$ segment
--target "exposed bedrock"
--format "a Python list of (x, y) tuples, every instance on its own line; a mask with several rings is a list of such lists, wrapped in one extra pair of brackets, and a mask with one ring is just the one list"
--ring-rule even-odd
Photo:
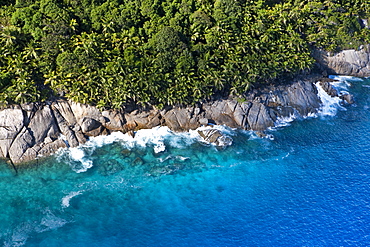
[(360, 77), (370, 77), (370, 45), (361, 45), (358, 50), (350, 49), (352, 50), (344, 50), (335, 54), (332, 54), (322, 50), (317, 50), (312, 53), (317, 62), (321, 70), (328, 74), (350, 75)]
[[(202, 126), (216, 124), (249, 130), (262, 131), (273, 126), (279, 117), (288, 117), (293, 114), (303, 116), (316, 112), (321, 103), (314, 83), (319, 79), (311, 77), (305, 80), (296, 80), (289, 84), (277, 86), (268, 86), (263, 89), (253, 90), (248, 93), (243, 101), (229, 98), (187, 107), (176, 107), (160, 110), (153, 108), (130, 111), (124, 109), (100, 111), (96, 107), (63, 100), (38, 104), (27, 104), (19, 106), (14, 106), (0, 111), (0, 157), (8, 158), (15, 164), (34, 160), (41, 156), (45, 156), (55, 153), (57, 149), (64, 147), (75, 147), (85, 142), (91, 136), (105, 135), (115, 131), (130, 132), (145, 128), (152, 128), (156, 126), (167, 126), (174, 131), (184, 131)], [(214, 140), (216, 144), (227, 143), (227, 140), (223, 140), (218, 131), (213, 132), (201, 132), (205, 139)]]
[(213, 143), (217, 146), (220, 147), (224, 147), (232, 144), (232, 138), (225, 135), (219, 130), (218, 130), (214, 128), (210, 129), (198, 130), (198, 133), (205, 141), (209, 143)]
[[(321, 103), (314, 84), (317, 78), (312, 78), (305, 80), (297, 80), (287, 85), (271, 86), (249, 92), (244, 101), (240, 101), (233, 99), (224, 99), (188, 107), (173, 107), (162, 111), (152, 108), (144, 110), (136, 110), (132, 111), (118, 110), (100, 111), (95, 107), (63, 100), (41, 104), (29, 104), (17, 106), (0, 111), (0, 156), (9, 159), (14, 163), (20, 163), (34, 160), (41, 156), (46, 156), (56, 152), (60, 147), (75, 147), (85, 142), (91, 136), (105, 135), (113, 131), (129, 132), (144, 128), (152, 128), (156, 126), (166, 126), (175, 131), (183, 131), (211, 124), (223, 125), (250, 130), (261, 131), (273, 126), (279, 117), (288, 117), (293, 114), (304, 116), (316, 112)], [(218, 131), (206, 132), (199, 133), (211, 142), (214, 138), (216, 144), (227, 143)], [(322, 84), (329, 93), (332, 88), (327, 84)]]

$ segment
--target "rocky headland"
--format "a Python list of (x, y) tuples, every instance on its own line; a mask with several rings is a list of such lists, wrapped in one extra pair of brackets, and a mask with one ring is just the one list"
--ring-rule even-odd
[[(184, 131), (214, 124), (262, 132), (268, 128), (274, 126), (279, 118), (289, 117), (294, 114), (302, 117), (317, 112), (321, 103), (317, 90), (314, 83), (321, 80), (321, 86), (332, 96), (338, 96), (338, 93), (322, 75), (310, 75), (279, 85), (271, 85), (249, 91), (242, 100), (233, 98), (221, 99), (186, 107), (173, 107), (162, 109), (157, 109), (153, 107), (141, 108), (126, 107), (119, 110), (107, 110), (101, 111), (95, 107), (60, 99), (52, 102), (34, 103), (19, 105), (14, 105), (0, 111), (0, 158), (8, 159), (14, 164), (19, 164), (55, 153), (59, 148), (68, 147), (75, 147), (86, 142), (90, 136), (105, 135), (115, 131), (134, 134), (135, 130), (159, 126), (167, 126), (174, 131)], [(364, 46), (357, 50), (349, 50), (333, 55), (320, 51), (315, 51), (318, 66), (324, 73), (349, 75), (363, 77), (370, 77), (370, 46)], [(200, 132), (202, 138), (218, 144), (224, 143), (223, 136), (216, 131)], [(344, 94), (342, 98), (349, 103), (353, 101), (352, 97)]]

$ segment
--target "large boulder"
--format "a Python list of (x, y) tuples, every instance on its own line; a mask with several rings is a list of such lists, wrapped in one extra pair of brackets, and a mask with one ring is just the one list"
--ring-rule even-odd
[(45, 142), (41, 145), (39, 151), (38, 149), (37, 156), (40, 157), (47, 156), (56, 152), (58, 149), (67, 147), (66, 143), (62, 140), (61, 139), (57, 139), (57, 140), (49, 142)]
[(245, 103), (237, 104), (234, 110), (233, 114), (235, 123), (239, 126), (244, 129), (249, 129), (250, 127), (247, 118), (247, 114), (249, 111), (252, 105), (252, 103), (249, 102)]
[(258, 102), (254, 102), (251, 107), (248, 113), (247, 120), (251, 130), (255, 130), (256, 131), (261, 130), (265, 130), (269, 127), (273, 127), (274, 126), (274, 122), (271, 117), (268, 108), (263, 104)]
[(142, 129), (152, 128), (161, 125), (162, 121), (161, 119), (161, 115), (159, 111), (154, 109), (151, 109), (146, 111), (140, 110), (136, 110), (129, 113), (126, 113), (123, 115), (125, 119), (124, 122), (125, 123), (121, 129), (121, 130), (125, 131), (129, 131), (133, 130)]
[(24, 154), (28, 149), (32, 148), (35, 144), (35, 140), (31, 133), (29, 129), (25, 127), (23, 127), (23, 128), (13, 141), (11, 146), (9, 150), (9, 157), (14, 163), (18, 163), (28, 161), (36, 158), (37, 154), (36, 152), (31, 153), (32, 150), (28, 151), (28, 156)]
[(99, 119), (102, 115), (98, 108), (97, 108), (93, 106), (79, 103), (68, 101), (70, 102), (68, 102), (73, 113), (75, 117), (77, 122), (80, 122), (84, 117), (88, 117), (96, 119)]
[(88, 117), (84, 117), (81, 121), (81, 124), (80, 124), (82, 132), (85, 133), (87, 133), (96, 129), (103, 125), (98, 121), (93, 118)]
[(312, 82), (299, 80), (287, 88), (288, 94), (286, 95), (287, 99), (286, 98), (287, 105), (291, 106), (299, 112), (302, 116), (306, 116), (311, 113), (316, 112), (320, 105), (320, 101), (318, 96), (317, 91)]
[(57, 101), (52, 104), (53, 109), (59, 110), (58, 111), (61, 117), (71, 126), (75, 125), (77, 122), (77, 120), (71, 107), (69, 101), (61, 100)]
[(370, 77), (370, 45), (361, 45), (358, 50), (350, 49), (352, 50), (344, 50), (335, 54), (330, 53), (322, 50), (315, 50), (313, 53), (314, 58), (316, 59), (317, 63), (322, 70), (329, 74), (336, 74), (353, 76), (362, 77)]
[(203, 105), (203, 111), (205, 112), (205, 116), (207, 119), (211, 119), (215, 124), (222, 125), (226, 125), (233, 128), (240, 127), (237, 123), (234, 118), (234, 111), (238, 103), (234, 100), (230, 99), (225, 99), (227, 100), (219, 100), (206, 104)]
[(116, 110), (107, 110), (102, 112), (102, 116), (104, 119), (104, 121), (102, 121), (103, 126), (108, 129), (113, 131), (117, 131), (122, 130), (123, 127), (125, 123), (124, 116), (125, 115), (121, 112)]
[(200, 127), (199, 118), (200, 120), (200, 109), (196, 107), (174, 107), (174, 108), (167, 111), (163, 111), (161, 114), (165, 124), (171, 129), (175, 131), (182, 131), (191, 129), (195, 129), (199, 127)]
[(75, 147), (79, 145), (79, 142), (73, 130), (74, 129), (71, 129), (68, 123), (54, 106), (53, 108), (53, 112), (58, 125), (59, 129), (64, 137), (66, 142), (66, 145), (69, 147)]
[(86, 134), (88, 136), (96, 136), (104, 134), (106, 134), (105, 128), (103, 127), (101, 122), (93, 118), (88, 117), (84, 117), (83, 119), (82, 117), (80, 124), (82, 133)]
[(9, 149), (14, 140), (24, 126), (24, 117), (22, 109), (18, 108), (8, 108), (10, 109), (5, 109), (0, 111), (0, 157), (4, 158), (9, 156), (8, 155)]
[[(172, 110), (168, 110), (170, 111), (166, 111), (163, 115), (163, 117), (165, 120), (166, 125), (172, 130), (176, 131), (180, 131), (183, 130), (181, 126), (181, 116), (180, 119), (178, 117), (176, 111)], [(186, 115), (186, 112), (183, 112), (179, 111), (180, 114), (178, 115)]]
[(222, 133), (220, 130), (216, 129), (212, 128), (214, 129), (208, 129), (198, 130), (198, 133), (204, 140), (205, 141), (209, 143), (214, 144), (217, 146), (222, 147), (228, 146), (232, 144), (232, 138)]
[(48, 137), (54, 140), (57, 139), (60, 133), (54, 115), (52, 111), (48, 105), (42, 107), (34, 113), (33, 117), (30, 120), (28, 127), (30, 132), (34, 138), (35, 143), (39, 143), (43, 142), (46, 137)]
[[(96, 136), (101, 134), (105, 134), (109, 133), (109, 130), (116, 131), (122, 130), (125, 123), (124, 115), (121, 111), (117, 110), (109, 110), (101, 111), (94, 106), (78, 103), (73, 102), (69, 101), (60, 100), (55, 102), (54, 102), (52, 106), (54, 110), (58, 112), (58, 123), (65, 126), (61, 128), (67, 132), (71, 132), (64, 127), (66, 126), (73, 131), (79, 143), (83, 143), (87, 140), (85, 136)], [(73, 136), (70, 133), (69, 136)]]

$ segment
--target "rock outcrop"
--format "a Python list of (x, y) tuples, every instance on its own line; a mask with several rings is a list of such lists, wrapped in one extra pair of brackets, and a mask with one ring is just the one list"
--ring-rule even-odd
[(361, 45), (358, 50), (344, 50), (336, 54), (332, 54), (322, 50), (316, 50), (313, 55), (317, 62), (319, 68), (327, 74), (331, 74), (348, 75), (360, 77), (370, 77), (370, 45)]
[(232, 138), (223, 134), (220, 130), (214, 129), (206, 129), (204, 130), (198, 130), (198, 133), (206, 142), (215, 144), (216, 146), (220, 147), (224, 147), (232, 144)]
[[(153, 108), (129, 111), (128, 109), (101, 111), (94, 107), (64, 100), (60, 100), (38, 104), (27, 104), (19, 106), (14, 106), (0, 111), (0, 157), (8, 158), (15, 164), (34, 160), (41, 156), (46, 156), (52, 154), (60, 147), (75, 147), (87, 141), (88, 137), (108, 134), (114, 131), (130, 132), (145, 128), (152, 128), (156, 126), (167, 126), (174, 131), (184, 131), (211, 124), (223, 125), (250, 130), (261, 131), (273, 126), (279, 117), (288, 117), (292, 114), (304, 116), (316, 112), (320, 105), (320, 101), (317, 95), (317, 91), (312, 82), (317, 80), (311, 78), (306, 80), (297, 80), (289, 84), (277, 86), (268, 86), (263, 89), (249, 91), (244, 100), (228, 99), (223, 99), (188, 107), (174, 107), (161, 110)], [(216, 130), (201, 131), (200, 135), (217, 145), (228, 145), (230, 140)]]

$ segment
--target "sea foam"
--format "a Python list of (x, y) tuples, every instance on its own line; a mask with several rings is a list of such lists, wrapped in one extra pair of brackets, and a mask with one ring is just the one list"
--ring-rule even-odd
[(159, 153), (164, 151), (166, 150), (166, 146), (164, 142), (165, 138), (174, 135), (172, 131), (167, 127), (156, 127), (152, 129), (143, 129), (136, 132), (135, 136), (132, 141), (134, 145), (139, 145), (137, 146), (145, 147), (149, 144), (153, 145), (153, 150), (155, 153)]
[(57, 229), (64, 226), (64, 225), (68, 223), (65, 219), (58, 217), (48, 209), (46, 209), (44, 213), (45, 215), (41, 220), (39, 227), (36, 228), (36, 231), (40, 233), (43, 232), (52, 230)]
[[(109, 135), (104, 136), (92, 137), (84, 144), (77, 147), (64, 149), (58, 152), (59, 157), (66, 157), (71, 169), (77, 173), (85, 172), (93, 166), (93, 161), (89, 158), (96, 148), (97, 148), (114, 143), (118, 143), (127, 149), (140, 148), (151, 148), (154, 153), (160, 153), (166, 151), (167, 145), (177, 148), (183, 148), (201, 140), (201, 138), (196, 130), (187, 132), (181, 132), (179, 133), (171, 131), (168, 127), (157, 127), (150, 129), (142, 129), (134, 133), (134, 137), (128, 134), (125, 134), (121, 132), (114, 132)], [(227, 130), (223, 127), (215, 127), (225, 131)]]
[[(27, 245), (27, 242), (30, 236), (31, 236), (35, 233), (41, 233), (57, 229), (62, 227), (69, 222), (63, 218), (56, 216), (48, 207), (42, 211), (43, 216), (40, 221), (24, 222), (21, 223), (14, 228), (7, 238), (3, 243), (3, 246), (10, 247), (18, 247)], [(5, 236), (7, 235), (9, 234), (5, 234)]]
[(82, 194), (84, 192), (82, 191), (73, 191), (71, 192), (67, 195), (63, 197), (61, 201), (63, 202), (61, 204), (63, 208), (66, 208), (70, 206), (70, 200), (74, 197)]
[[(315, 118), (319, 116), (321, 117), (328, 116), (335, 116), (338, 109), (343, 110), (347, 110), (341, 104), (342, 100), (338, 97), (333, 97), (327, 94), (327, 93), (321, 86), (318, 81), (315, 85), (318, 91), (318, 95), (322, 103), (317, 113), (312, 112), (307, 115), (302, 117), (298, 114), (294, 113), (288, 116), (284, 117), (278, 117), (274, 124), (275, 126), (268, 129), (272, 130), (276, 130), (281, 127), (291, 126), (290, 125), (293, 121), (299, 118), (304, 118), (302, 119), (311, 118)], [(360, 78), (345, 76), (328, 76), (332, 79), (338, 80), (330, 83), (339, 93), (341, 95), (348, 94), (348, 88), (352, 85), (347, 80), (351, 79), (353, 81), (362, 81), (362, 79)]]
[(325, 90), (321, 87), (320, 82), (318, 82), (314, 84), (316, 85), (318, 91), (318, 95), (322, 103), (320, 108), (318, 112), (319, 116), (323, 117), (328, 116), (335, 116), (337, 113), (338, 109), (345, 110), (345, 108), (339, 104), (343, 101), (338, 97), (333, 97), (327, 94)]
[[(229, 137), (235, 135), (235, 129), (224, 126), (216, 125), (212, 126), (203, 126), (197, 129), (179, 133), (171, 131), (168, 127), (162, 126), (149, 129), (145, 129), (139, 130), (134, 133), (134, 136), (120, 132), (114, 132), (109, 135), (105, 136), (92, 137), (84, 144), (74, 148), (68, 148), (61, 152), (60, 153), (69, 157), (69, 164), (73, 170), (77, 173), (85, 172), (93, 166), (93, 162), (90, 158), (90, 156), (96, 148), (113, 143), (120, 143), (124, 148), (131, 149), (136, 147), (147, 148), (151, 148), (154, 153), (160, 153), (166, 151), (167, 146), (178, 148), (183, 148), (191, 145), (197, 142), (204, 142), (203, 138), (201, 138), (198, 132), (199, 130), (212, 129), (216, 129), (222, 132), (224, 135)], [(322, 116), (335, 116), (338, 109), (346, 109), (339, 104), (343, 101), (338, 97), (332, 97), (328, 95), (320, 85), (318, 81), (315, 85), (316, 85), (318, 91), (318, 95), (322, 102), (322, 104), (317, 114), (318, 115), (312, 114), (303, 118)], [(347, 90), (350, 85), (347, 81), (347, 77), (330, 76), (333, 79), (339, 80), (331, 84), (337, 89), (342, 89), (341, 93), (347, 93)], [(278, 118), (275, 124), (275, 128), (289, 126), (291, 122), (298, 118), (300, 114), (291, 114), (290, 116), (282, 118)]]
[(77, 162), (72, 167), (74, 171), (78, 173), (85, 172), (90, 168), (93, 166), (93, 162), (86, 157), (84, 150), (77, 147), (75, 148), (70, 148), (70, 158)]
[(365, 81), (362, 78), (350, 76), (336, 75), (330, 75), (327, 77), (334, 80), (341, 81), (346, 83), (350, 83), (347, 81), (356, 81), (360, 82)]
[(274, 129), (281, 127), (291, 126), (290, 125), (290, 123), (294, 121), (294, 120), (298, 118), (299, 117), (295, 114), (290, 114), (289, 116), (283, 117), (278, 117), (274, 124)]

